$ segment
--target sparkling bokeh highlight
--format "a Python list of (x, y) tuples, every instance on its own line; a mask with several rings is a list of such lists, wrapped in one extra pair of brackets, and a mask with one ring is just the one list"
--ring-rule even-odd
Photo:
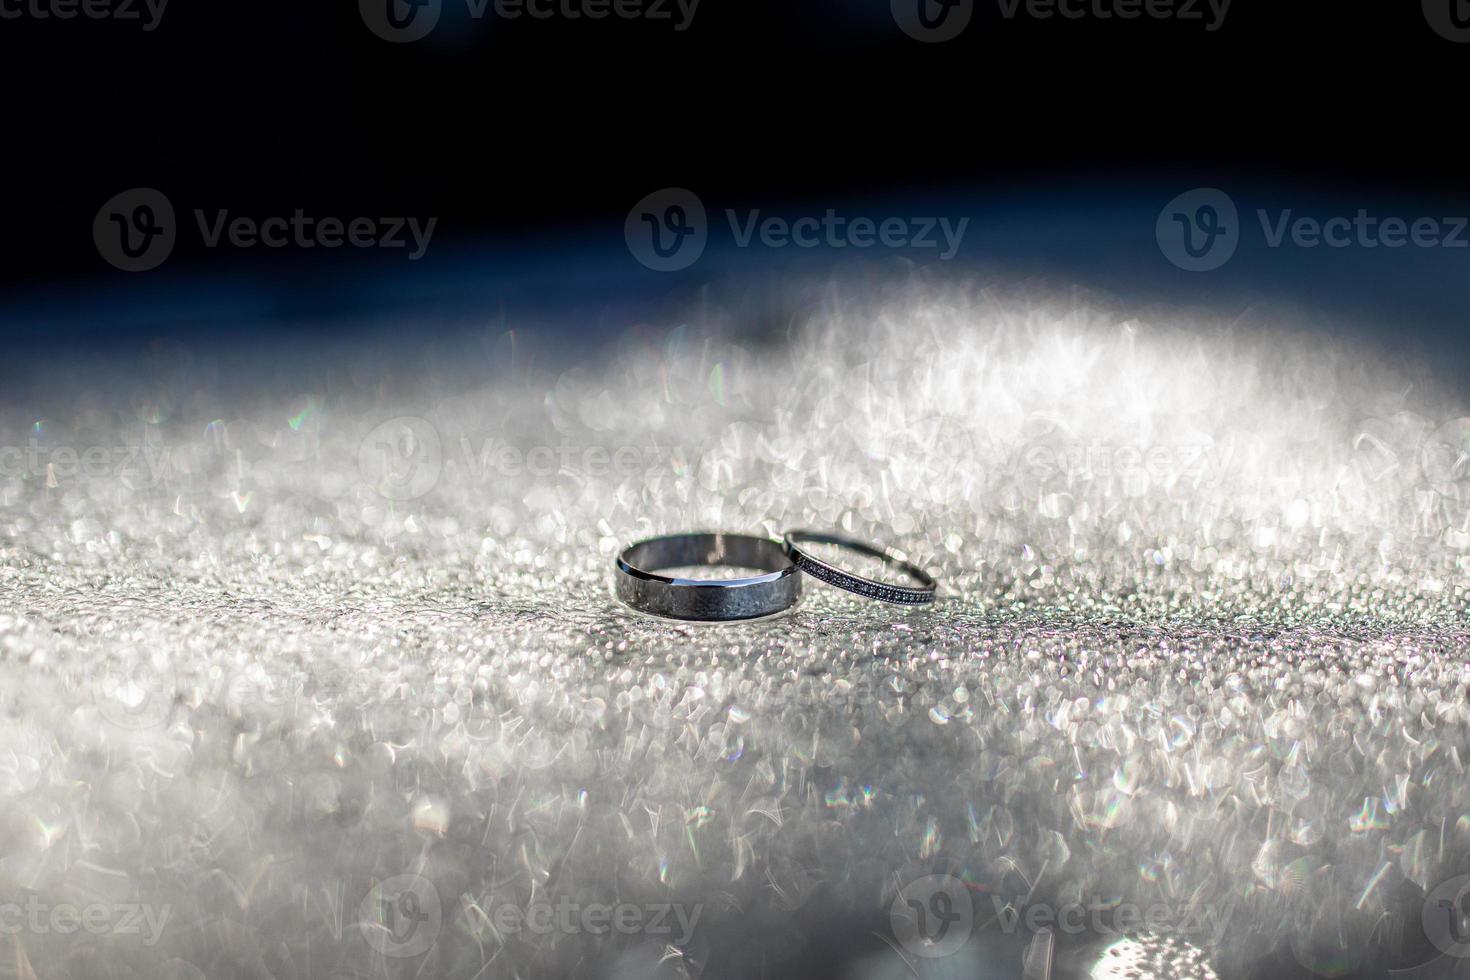
[[(1429, 371), (1319, 336), (1160, 314), (1139, 320), (1110, 307), (931, 287), (824, 305), (757, 342), (716, 326), (644, 325), (584, 362), (536, 361), (503, 325), (484, 334), (484, 367), (410, 375), (368, 358), (291, 397), (219, 403), (184, 369), (5, 407), (0, 463), (0, 900), (170, 906), (158, 939), (23, 929), (0, 940), (14, 976), (71, 977), (1014, 976), (1270, 976), (1271, 963), (1338, 977), (1374, 956), (1385, 922), (1416, 925), (1425, 894), (1470, 868), (1466, 595), (1470, 542), (1470, 409)], [(622, 608), (609, 593), (612, 555), (636, 538), (697, 528), (776, 534), (787, 527), (832, 527), (894, 545), (943, 581), (933, 608), (879, 606), (811, 582), (798, 610), (766, 622), (711, 627), (665, 623)], [(890, 934), (890, 910), (907, 884), (934, 874), (962, 881), (974, 905), (973, 939), (949, 957), (921, 956)], [(507, 929), (495, 909), (562, 903), (698, 908), (693, 932)], [(1006, 907), (1094, 910), (1081, 934), (1006, 931)], [(1122, 921), (1121, 907), (1166, 909), (1154, 923)]]

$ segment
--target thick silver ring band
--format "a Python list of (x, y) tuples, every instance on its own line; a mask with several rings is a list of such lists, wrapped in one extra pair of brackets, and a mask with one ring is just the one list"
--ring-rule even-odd
[[(631, 545), (616, 560), (616, 595), (621, 601), (640, 611), (672, 619), (709, 622), (752, 619), (780, 612), (795, 604), (801, 596), (802, 577), (778, 540), (741, 534), (690, 533), (650, 539)], [(726, 566), (761, 569), (767, 574), (746, 578), (715, 580), (682, 579), (658, 574), (653, 570), (693, 566)]]
[[(837, 534), (801, 530), (785, 533), (784, 548), (797, 567), (804, 572), (829, 584), (864, 597), (886, 602), (910, 605), (926, 604), (934, 600), (937, 588), (937, 581), (921, 568), (905, 560), (894, 550)], [(801, 547), (803, 543), (830, 544), (878, 559), (904, 572), (921, 586), (916, 588), (891, 585), (848, 573), (803, 551)]]

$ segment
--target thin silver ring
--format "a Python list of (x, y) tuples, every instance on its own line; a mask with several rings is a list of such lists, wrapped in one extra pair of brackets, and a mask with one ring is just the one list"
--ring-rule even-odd
[[(691, 533), (649, 539), (629, 546), (616, 559), (616, 595), (621, 601), (640, 611), (667, 618), (703, 622), (736, 621), (772, 615), (792, 607), (801, 597), (802, 577), (778, 540), (741, 534)], [(766, 574), (750, 577), (719, 580), (686, 579), (657, 574), (655, 570), (691, 566), (727, 566), (762, 569)]]
[[(905, 559), (895, 550), (834, 533), (799, 530), (785, 533), (784, 539), (785, 551), (800, 570), (829, 584), (864, 597), (885, 602), (908, 605), (926, 604), (934, 601), (938, 585), (936, 580), (921, 568)], [(896, 586), (852, 574), (810, 555), (800, 547), (801, 543), (814, 543), (835, 545), (882, 561), (891, 566), (899, 569), (920, 584), (919, 588)]]

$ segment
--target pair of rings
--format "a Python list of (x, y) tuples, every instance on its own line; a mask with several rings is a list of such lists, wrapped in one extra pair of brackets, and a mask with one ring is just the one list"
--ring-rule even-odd
[[(622, 552), (616, 560), (616, 592), (619, 599), (637, 610), (667, 618), (704, 622), (746, 620), (772, 615), (790, 608), (800, 599), (803, 573), (867, 598), (906, 605), (920, 605), (934, 601), (937, 584), (934, 578), (893, 550), (836, 534), (794, 530), (784, 535), (784, 541), (742, 534), (694, 533), (655, 538), (636, 543)], [(812, 544), (834, 545), (879, 560), (899, 570), (917, 583), (917, 587), (896, 586), (850, 573), (811, 555), (803, 546)], [(657, 570), (697, 566), (725, 566), (760, 570), (763, 574), (751, 577), (717, 580), (687, 579), (658, 574)]]

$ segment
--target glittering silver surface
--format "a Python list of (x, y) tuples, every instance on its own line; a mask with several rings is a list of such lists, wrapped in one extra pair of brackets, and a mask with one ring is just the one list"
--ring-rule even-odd
[[(1437, 954), (1415, 934), (1427, 892), (1470, 869), (1466, 639), (1466, 408), (1429, 376), (1330, 338), (944, 290), (917, 289), (860, 303), (831, 302), (758, 344), (712, 328), (646, 325), (577, 367), (545, 369), (498, 328), (487, 335), (482, 379), (344, 369), (310, 391), (219, 405), (186, 369), (6, 406), (0, 445), (9, 446), (0, 491), (0, 902), (111, 909), (108, 928), (66, 930), (45, 915), (0, 933), (0, 975), (24, 977), (1056, 977), (1345, 975), (1385, 945), (1413, 964)], [(797, 611), (760, 623), (689, 627), (634, 614), (610, 596), (612, 556), (633, 539), (694, 528), (773, 533), (795, 526), (838, 528), (895, 546), (942, 578), (940, 601), (919, 610), (870, 603), (811, 581)], [(529, 928), (501, 912), (625, 905), (630, 928)], [(971, 907), (955, 950), (905, 916), (948, 914), (953, 902), (909, 887), (931, 875), (957, 886)], [(1075, 911), (1086, 929), (1030, 928), (1016, 910)], [(134, 904), (161, 920), (158, 930), (121, 928), (117, 909)]]

